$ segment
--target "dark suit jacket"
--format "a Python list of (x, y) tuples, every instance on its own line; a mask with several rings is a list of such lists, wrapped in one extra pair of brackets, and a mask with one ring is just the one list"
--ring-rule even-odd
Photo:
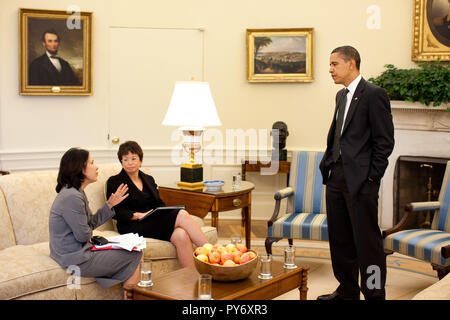
[(136, 230), (135, 224), (139, 224), (139, 220), (130, 220), (135, 212), (144, 212), (156, 207), (165, 206), (165, 203), (160, 198), (154, 178), (151, 176), (139, 171), (139, 176), (144, 184), (150, 191), (153, 196), (153, 201), (145, 205), (145, 207), (141, 207), (137, 205), (136, 197), (138, 197), (139, 190), (131, 180), (123, 168), (118, 175), (112, 176), (107, 180), (107, 200), (111, 194), (116, 191), (120, 184), (124, 183), (128, 185), (129, 190), (128, 191), (129, 196), (120, 203), (114, 207), (115, 215), (114, 217), (117, 221), (117, 227), (120, 233), (135, 232), (131, 230)]
[(29, 85), (73, 85), (81, 85), (80, 81), (75, 75), (73, 71), (68, 62), (63, 59), (59, 58), (60, 63), (62, 68), (60, 72), (56, 69), (45, 52), (43, 55), (39, 57), (32, 61), (29, 67), (28, 80)]
[[(389, 99), (384, 89), (368, 82), (361, 78), (353, 96), (345, 121), (343, 131), (341, 137), (341, 156), (346, 180), (349, 191), (352, 195), (356, 195), (365, 181), (369, 178), (377, 182), (381, 180), (388, 164), (388, 158), (392, 151), (394, 146), (394, 130)], [(328, 134), (326, 150), (320, 166), (324, 184), (326, 184), (328, 179), (332, 163), (332, 150), (336, 121), (337, 103), (344, 92), (344, 88), (336, 94), (336, 107), (331, 126)]]

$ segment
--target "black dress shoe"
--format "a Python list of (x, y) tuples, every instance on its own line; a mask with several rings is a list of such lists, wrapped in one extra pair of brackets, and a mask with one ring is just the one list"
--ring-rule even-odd
[(360, 300), (360, 297), (358, 296), (352, 296), (344, 295), (340, 293), (337, 291), (334, 292), (330, 294), (322, 295), (317, 297), (317, 300), (327, 301), (336, 300)]

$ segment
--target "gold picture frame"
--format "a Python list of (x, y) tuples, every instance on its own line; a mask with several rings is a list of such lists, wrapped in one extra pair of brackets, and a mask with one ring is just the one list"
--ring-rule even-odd
[(434, 61), (439, 59), (442, 61), (450, 61), (450, 21), (446, 21), (450, 16), (448, 0), (414, 0), (413, 34), (412, 57), (412, 61)]
[(19, 95), (41, 95), (50, 96), (73, 95), (92, 95), (92, 76), (91, 53), (92, 31), (92, 12), (87, 12), (29, 9), (19, 8)]
[(247, 82), (311, 82), (314, 80), (313, 73), (313, 28), (292, 28), (288, 29), (247, 29)]

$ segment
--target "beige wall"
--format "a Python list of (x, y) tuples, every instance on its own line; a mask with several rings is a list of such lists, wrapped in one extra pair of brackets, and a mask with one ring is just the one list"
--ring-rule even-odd
[[(14, 152), (26, 152), (62, 150), (74, 145), (82, 146), (90, 149), (107, 149), (111, 146), (106, 138), (108, 133), (109, 91), (109, 28), (113, 26), (129, 27), (190, 28), (204, 27), (205, 31), (205, 44), (204, 79), (210, 83), (223, 126), (221, 130), (228, 128), (257, 129), (270, 128), (274, 121), (281, 120), (288, 124), (290, 133), (287, 143), (288, 148), (323, 148), (332, 113), (334, 96), (339, 87), (333, 84), (328, 74), (328, 61), (330, 51), (337, 46), (348, 43), (359, 49), (362, 57), (362, 75), (367, 78), (382, 72), (384, 63), (392, 63), (399, 67), (409, 67), (413, 65), (410, 58), (412, 30), (413, 0), (356, 0), (334, 1), (281, 0), (277, 1), (259, 0), (132, 0), (128, 1), (104, 0), (33, 0), (0, 0), (0, 43), (2, 58), (0, 64), (0, 151), (2, 157)], [(83, 10), (93, 12), (93, 95), (89, 97), (35, 97), (18, 95), (18, 8), (56, 9), (64, 10), (73, 3)], [(249, 84), (246, 80), (246, 28), (289, 28), (294, 27), (314, 27), (314, 83)], [(366, 25), (371, 14), (366, 11), (372, 5), (379, 6), (381, 15), (381, 29), (370, 30)], [(173, 145), (169, 138), (155, 135), (155, 139), (166, 139), (167, 149)], [(134, 43), (123, 43), (132, 50)]]

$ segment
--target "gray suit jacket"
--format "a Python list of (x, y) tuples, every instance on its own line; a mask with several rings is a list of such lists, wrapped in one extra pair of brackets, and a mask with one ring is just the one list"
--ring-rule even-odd
[(105, 204), (94, 216), (91, 212), (87, 198), (83, 190), (78, 190), (74, 188), (63, 188), (57, 195), (50, 210), (49, 223), (50, 245), (50, 256), (63, 267), (67, 267), (71, 265), (78, 265), (88, 260), (91, 254), (90, 250), (92, 246), (89, 241), (92, 236), (92, 231), (97, 227), (101, 225), (114, 216), (114, 212)]

